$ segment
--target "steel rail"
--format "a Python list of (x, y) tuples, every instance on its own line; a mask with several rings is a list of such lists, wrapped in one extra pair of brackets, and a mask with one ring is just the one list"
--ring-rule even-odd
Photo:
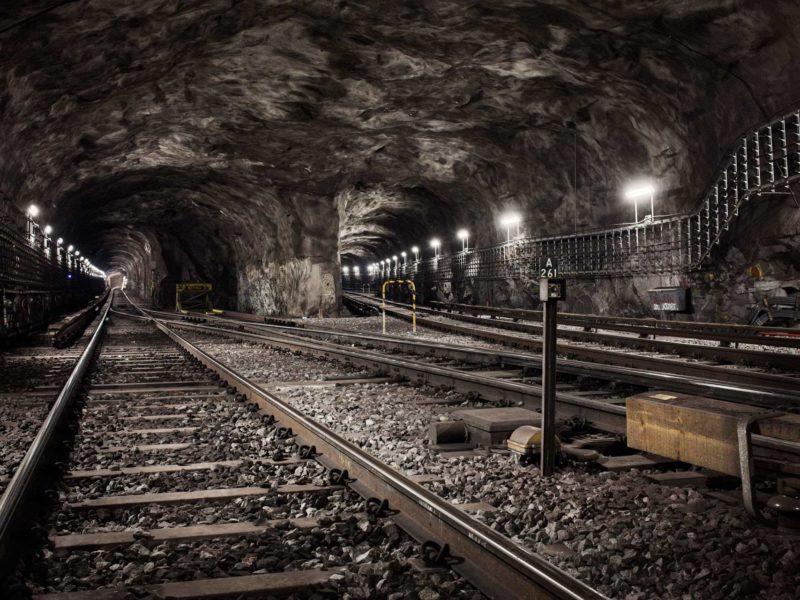
[[(558, 358), (557, 371), (561, 373), (663, 389), (752, 405), (756, 404), (773, 409), (788, 406), (800, 406), (800, 384), (794, 393), (780, 389), (772, 389), (761, 385), (751, 386), (704, 378), (619, 366)], [(274, 325), (249, 318), (243, 322), (238, 315), (204, 315), (200, 313), (188, 313), (188, 317), (196, 316), (209, 322), (253, 332), (264, 331), (290, 333), (295, 336), (310, 337), (331, 337), (356, 340), (390, 349), (399, 348), (414, 354), (434, 355), (480, 365), (492, 365), (511, 366), (537, 370), (541, 369), (541, 354), (497, 351), (467, 346), (433, 342), (376, 333), (369, 333), (319, 327)], [(177, 314), (145, 309), (148, 314), (164, 315), (167, 320), (174, 320)], [(255, 316), (240, 313), (249, 317)]]
[[(706, 322), (678, 321), (662, 321), (653, 319), (596, 315), (561, 312), (558, 320), (564, 324), (597, 328), (604, 328), (672, 337), (689, 337), (775, 346), (800, 347), (800, 340), (775, 338), (757, 335), (761, 333), (800, 334), (800, 328), (774, 327), (760, 327), (748, 325)], [(430, 305), (435, 308), (447, 311), (466, 312), (470, 314), (485, 314), (541, 322), (541, 311), (535, 310), (498, 307), (484, 307), (476, 305), (431, 301)]]
[(79, 311), (70, 321), (65, 323), (56, 331), (52, 334), (53, 344), (56, 347), (63, 347), (70, 344), (83, 331), (99, 312), (102, 306), (108, 299), (110, 293), (107, 289), (98, 300), (93, 301), (86, 307)]
[[(774, 408), (781, 405), (792, 405), (800, 407), (800, 383), (795, 393), (757, 386), (736, 385), (721, 381), (668, 373), (662, 373), (629, 367), (622, 367), (558, 358), (556, 371), (567, 374), (652, 387), (658, 387), (680, 392), (749, 404), (759, 403), (767, 407)], [(388, 348), (400, 348), (415, 354), (430, 354), (477, 364), (488, 365), (495, 364), (541, 370), (541, 354), (507, 352), (434, 342), (422, 341), (388, 335), (354, 332), (323, 328), (290, 328), (266, 324), (246, 323), (244, 329), (288, 330), (297, 336), (319, 337), (324, 336), (356, 340)]]
[[(557, 344), (558, 354), (599, 363), (671, 373), (682, 376), (692, 376), (745, 385), (763, 385), (772, 389), (796, 393), (800, 385), (800, 381), (784, 375), (747, 371), (657, 357), (643, 356), (631, 353), (624, 353), (606, 349), (564, 344)], [(537, 352), (541, 350), (541, 341), (502, 333), (464, 327), (454, 323), (430, 320), (418, 317), (418, 325), (436, 330), (460, 334)], [(411, 318), (399, 309), (387, 308), (387, 313), (407, 321)], [(374, 304), (364, 303), (374, 308)]]
[[(404, 358), (392, 357), (379, 353), (342, 347), (331, 343), (307, 340), (290, 334), (278, 334), (250, 333), (179, 321), (169, 321), (169, 325), (179, 328), (228, 336), (237, 339), (275, 345), (329, 359), (339, 357), (352, 364), (378, 370), (428, 384), (449, 386), (466, 393), (479, 393), (484, 399), (521, 404), (532, 409), (537, 409), (541, 390), (539, 386), (488, 377), (447, 367), (432, 365)], [(605, 402), (559, 392), (556, 397), (557, 407), (568, 416), (582, 418), (595, 424), (600, 429), (621, 434), (626, 431), (625, 408)]]
[(107, 302), (97, 326), (66, 382), (62, 388), (25, 455), (20, 463), (0, 500), (0, 560), (5, 564), (8, 558), (14, 554), (15, 547), (14, 540), (24, 520), (23, 513), (29, 500), (41, 471), (46, 452), (55, 439), (57, 431), (63, 424), (64, 419), (73, 404), (75, 395), (90, 365), (105, 330), (105, 324), (114, 294)]
[[(539, 386), (483, 376), (473, 373), (365, 351), (358, 351), (319, 341), (313, 343), (291, 334), (264, 335), (224, 329), (181, 321), (170, 321), (169, 325), (174, 327), (226, 336), (236, 339), (274, 345), (328, 359), (338, 356), (350, 363), (380, 370), (405, 377), (412, 381), (424, 382), (433, 385), (445, 385), (466, 393), (476, 393), (485, 399), (520, 403), (532, 410), (538, 410), (541, 390)], [(561, 418), (577, 418), (585, 420), (598, 430), (623, 435), (627, 433), (627, 412), (624, 406), (560, 392), (556, 396), (556, 406)], [(788, 463), (797, 463), (800, 459), (800, 443), (759, 435), (753, 435), (754, 450), (759, 458)]]
[(289, 426), (302, 441), (321, 450), (320, 462), (347, 471), (348, 476), (354, 479), (350, 486), (359, 492), (381, 495), (389, 501), (390, 508), (401, 511), (395, 517), (404, 529), (418, 539), (432, 539), (449, 546), (451, 555), (462, 562), (452, 566), (491, 598), (512, 598), (604, 599), (603, 595), (540, 557), (525, 550), (413, 481), (398, 473), (342, 437), (324, 427), (215, 359), (158, 320), (152, 320), (159, 329), (249, 399), (275, 415), (282, 426)]
[[(658, 339), (643, 338), (565, 329), (558, 329), (558, 337), (577, 341), (625, 347), (668, 354), (676, 354), (688, 357), (700, 356), (717, 360), (767, 367), (774, 367), (789, 370), (800, 370), (800, 356), (784, 353), (740, 349), (722, 346), (710, 346), (689, 344)], [(417, 311), (437, 316), (482, 326), (513, 331), (530, 335), (541, 335), (541, 325), (500, 320), (489, 320), (479, 317), (461, 314), (448, 313), (440, 310), (422, 307), (417, 307)], [(399, 308), (406, 309), (408, 305), (397, 302), (386, 302)], [(362, 300), (374, 304), (375, 299)]]

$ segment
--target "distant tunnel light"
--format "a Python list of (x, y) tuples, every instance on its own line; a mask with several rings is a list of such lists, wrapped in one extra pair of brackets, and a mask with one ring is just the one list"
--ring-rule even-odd
[(419, 247), (417, 246), (413, 246), (411, 250), (415, 255), (419, 253)]
[(50, 225), (46, 225), (44, 229), (44, 233), (47, 235), (49, 235), (51, 234), (53, 230), (51, 226)]
[(27, 209), (27, 213), (30, 217), (35, 218), (40, 214), (40, 210), (39, 209), (35, 204), (31, 204)]
[(632, 183), (627, 186), (624, 191), (624, 195), (625, 199), (633, 202), (634, 206), (634, 214), (635, 222), (639, 223), (638, 212), (638, 199), (645, 199), (649, 197), (650, 201), (650, 215), (643, 218), (646, 219), (652, 219), (655, 217), (654, 206), (654, 199), (656, 188), (652, 181), (648, 180), (641, 180)]
[(434, 238), (430, 241), (430, 247), (436, 249), (438, 249), (441, 245), (440, 239)]
[(76, 257), (81, 255), (79, 254), (81, 254), (79, 250), (75, 250), (75, 252), (74, 253)]
[(468, 229), (461, 228), (463, 229), (458, 230), (456, 235), (458, 239), (462, 241), (462, 251), (466, 252), (469, 235)]
[(624, 194), (625, 199), (630, 200), (649, 197), (655, 193), (655, 185), (651, 182), (638, 182), (625, 187)]
[(396, 255), (395, 254), (392, 258), (395, 263), (398, 261), (398, 256)]
[(354, 266), (353, 269), (353, 271), (354, 275), (358, 276), (360, 273), (360, 269), (358, 266)]
[(69, 245), (67, 249), (68, 252), (72, 252), (74, 250), (74, 246), (73, 245)]
[(348, 275), (349, 273), (349, 267), (345, 266), (341, 268), (343, 269), (342, 270), (343, 274)]
[(500, 219), (500, 224), (504, 227), (510, 227), (513, 225), (518, 225), (521, 221), (521, 216), (517, 213), (507, 213), (502, 215)]
[(58, 246), (63, 244), (63, 238), (59, 237), (56, 242)]
[(407, 253), (404, 251), (402, 251), (400, 255), (402, 258), (406, 258), (407, 257)]
[(506, 228), (507, 234), (507, 241), (510, 242), (511, 240), (511, 230), (512, 226), (516, 226), (517, 231), (516, 232), (517, 237), (519, 237), (520, 231), (521, 216), (515, 212), (511, 212), (501, 215), (500, 222), (501, 226)]

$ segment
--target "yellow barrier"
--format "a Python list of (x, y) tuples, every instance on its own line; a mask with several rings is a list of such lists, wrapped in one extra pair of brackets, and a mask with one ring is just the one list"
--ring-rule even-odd
[(411, 288), (412, 296), (412, 332), (416, 334), (416, 290), (414, 280), (386, 280), (382, 285), (381, 295), (382, 297), (382, 330), (383, 334), (386, 334), (386, 286), (392, 284), (407, 284)]

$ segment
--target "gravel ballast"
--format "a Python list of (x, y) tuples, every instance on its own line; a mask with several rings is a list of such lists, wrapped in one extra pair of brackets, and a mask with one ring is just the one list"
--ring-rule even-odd
[[(443, 391), (392, 384), (359, 384), (336, 388), (312, 388), (299, 386), (280, 391), (280, 395), (296, 407), (408, 475), (430, 473), (442, 475), (444, 482), (427, 484), (442, 497), (456, 503), (487, 502), (496, 508), (477, 517), (531, 550), (537, 551), (612, 598), (795, 598), (800, 585), (800, 538), (782, 535), (754, 523), (737, 503), (730, 504), (698, 491), (655, 484), (647, 480), (644, 472), (609, 473), (582, 466), (565, 467), (551, 479), (540, 479), (537, 468), (517, 465), (507, 454), (489, 453), (449, 458), (428, 449), (427, 424), (446, 415), (453, 407), (418, 403)], [(213, 351), (222, 362), (235, 360), (222, 343)], [(249, 359), (269, 362), (273, 357), (262, 351)]]
[[(330, 487), (327, 471), (316, 461), (299, 459), (295, 438), (278, 436), (278, 426), (250, 404), (222, 389), (191, 394), (161, 392), (118, 395), (89, 391), (69, 465), (69, 470), (119, 469), (123, 467), (241, 460), (243, 464), (190, 471), (141, 475), (109, 474), (64, 479), (56, 489), (58, 500), (47, 521), (50, 535), (133, 531), (136, 543), (94, 550), (55, 551), (52, 546), (41, 549), (23, 571), (32, 593), (86, 591), (109, 586), (125, 586), (137, 597), (150, 597), (140, 586), (169, 581), (182, 581), (310, 569), (330, 570), (330, 580), (320, 589), (331, 597), (403, 599), (463, 598), (477, 600), (483, 596), (452, 571), (417, 571), (408, 560), (419, 557), (419, 546), (393, 523), (391, 516), (367, 515), (364, 499), (345, 487)], [(265, 494), (221, 501), (192, 504), (148, 504), (117, 509), (67, 505), (105, 497), (244, 487), (265, 487)], [(291, 381), (318, 381), (324, 377), (363, 376), (368, 373), (320, 361), (309, 361), (283, 352), (271, 352), (271, 366), (263, 370), (259, 359), (239, 370), (251, 378), (282, 376)], [(153, 543), (146, 530), (242, 522), (266, 523), (272, 525), (259, 535), (180, 542)], [(189, 448), (151, 452), (136, 447), (142, 444), (178, 443), (189, 443)], [(322, 490), (284, 493), (277, 488), (284, 485), (327, 486)], [(94, 383), (116, 383), (108, 368), (92, 378)], [(138, 429), (197, 427), (191, 431), (143, 433)], [(317, 519), (313, 527), (294, 525), (290, 519)], [(253, 347), (247, 347), (238, 358), (255, 353)], [(129, 327), (134, 336), (140, 328)], [(275, 460), (289, 464), (271, 464)]]

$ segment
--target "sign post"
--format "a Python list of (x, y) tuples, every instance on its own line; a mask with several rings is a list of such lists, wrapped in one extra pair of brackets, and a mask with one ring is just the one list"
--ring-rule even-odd
[(555, 472), (556, 442), (555, 419), (556, 413), (555, 400), (556, 378), (557, 311), (557, 302), (566, 298), (565, 280), (558, 278), (558, 261), (551, 257), (544, 257), (540, 263), (540, 299), (543, 303), (543, 336), (542, 359), (542, 419), (541, 456), (540, 469), (543, 476), (551, 475)]

